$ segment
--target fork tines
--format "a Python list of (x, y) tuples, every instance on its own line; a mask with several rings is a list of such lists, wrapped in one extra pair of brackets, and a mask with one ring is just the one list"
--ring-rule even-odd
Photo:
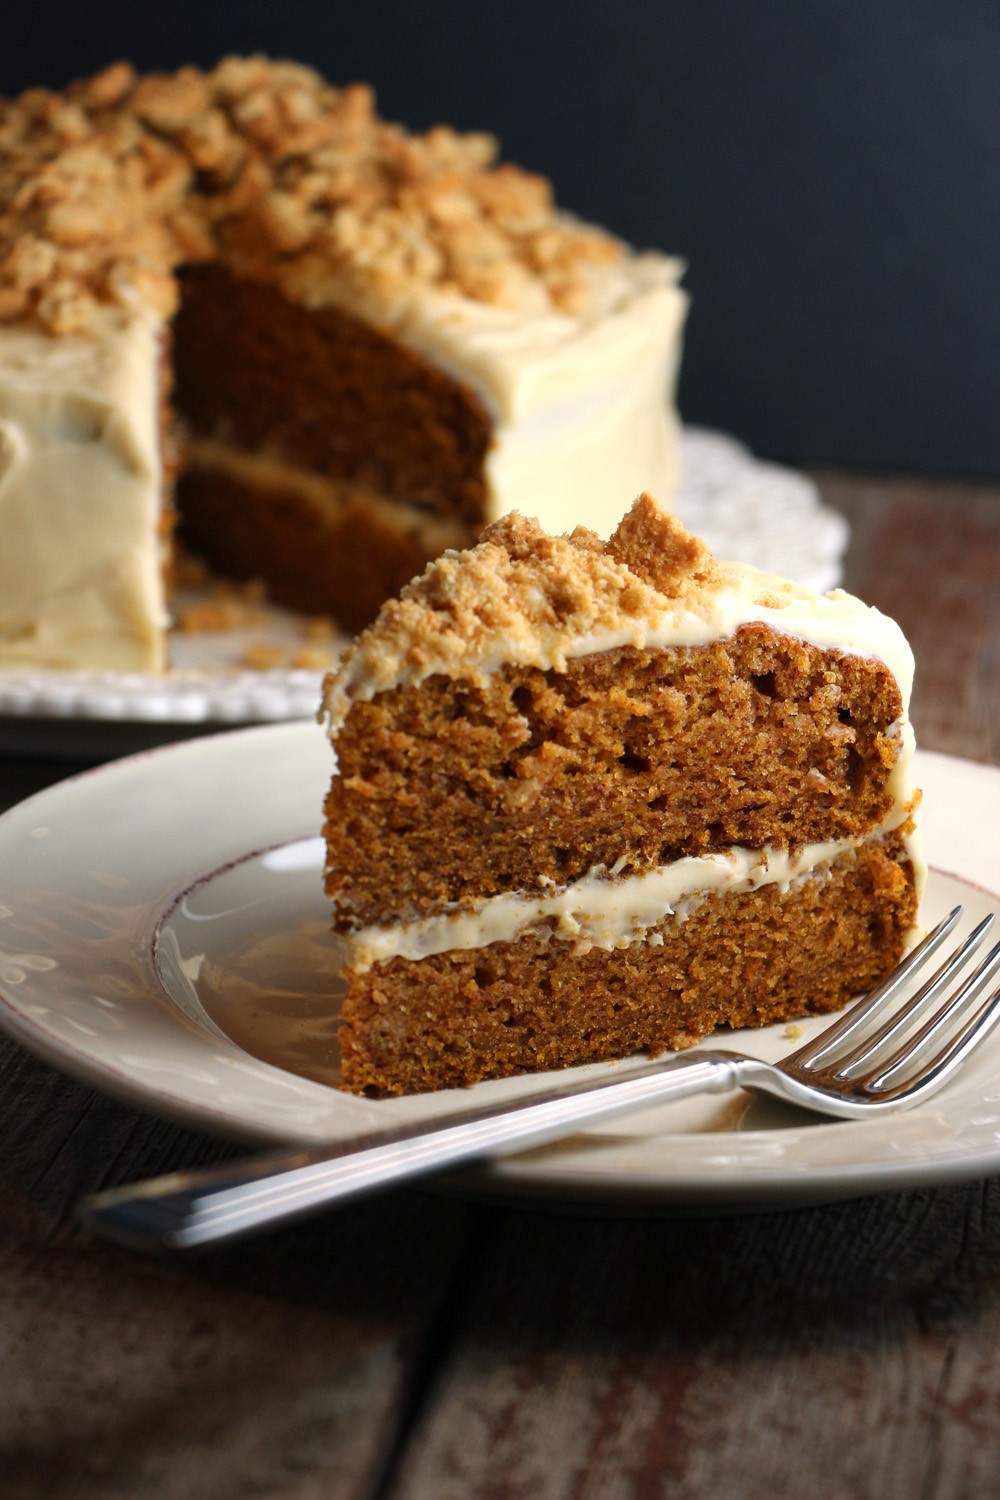
[[(1000, 943), (995, 946), (953, 995), (949, 992), (961, 969), (981, 945), (995, 920), (992, 914), (983, 919), (955, 953), (948, 957), (908, 1000), (885, 1015), (916, 974), (941, 947), (954, 928), (963, 910), (960, 905), (938, 924), (879, 987), (847, 1013), (824, 1034), (786, 1059), (783, 1066), (813, 1083), (853, 1088), (863, 1095), (896, 1098), (939, 1085), (975, 1045), (983, 1031), (996, 1023), (1000, 1009), (1000, 991), (992, 991), (958, 1030), (954, 1030), (957, 1019), (983, 996), (1000, 971)], [(944, 996), (944, 1003), (914, 1031), (916, 1024)], [(932, 1053), (932, 1048), (944, 1038), (944, 1044)]]

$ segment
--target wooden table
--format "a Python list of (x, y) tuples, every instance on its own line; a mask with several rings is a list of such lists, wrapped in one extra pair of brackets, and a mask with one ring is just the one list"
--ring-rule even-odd
[[(401, 1192), (193, 1261), (154, 1262), (87, 1238), (72, 1223), (73, 1206), (84, 1192), (169, 1168), (219, 1160), (234, 1148), (133, 1111), (64, 1078), (14, 1045), (0, 1040), (0, 1496), (105, 1499), (384, 1497), (388, 1500), (652, 1500), (656, 1497), (924, 1500), (1000, 1493), (1000, 1182), (989, 1181), (750, 1217), (679, 1219), (585, 1218)], [(819, 476), (826, 496), (854, 525), (847, 585), (901, 620), (919, 661), (914, 716), (921, 745), (988, 761), (1000, 761), (1000, 488)], [(77, 767), (0, 760), (0, 807)]]

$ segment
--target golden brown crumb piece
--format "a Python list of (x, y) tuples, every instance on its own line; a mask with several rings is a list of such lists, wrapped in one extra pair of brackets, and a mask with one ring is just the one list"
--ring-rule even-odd
[(288, 665), (293, 669), (300, 669), (320, 672), (328, 670), (332, 666), (334, 659), (334, 651), (316, 646), (307, 646), (295, 649), (289, 654)]
[(205, 562), (179, 546), (175, 546), (172, 560), (174, 584), (179, 588), (199, 589), (208, 587), (212, 580), (212, 576)]
[(248, 645), (242, 653), (242, 663), (249, 669), (262, 671), (274, 670), (286, 666), (288, 658), (287, 648), (267, 642), (256, 642)]
[(242, 628), (259, 623), (259, 611), (249, 611), (245, 605), (236, 599), (216, 598), (195, 603), (180, 610), (176, 620), (176, 628), (183, 633), (219, 632)]
[(757, 1026), (789, 1016), (829, 1012), (880, 981), (899, 959), (916, 907), (912, 874), (897, 838), (840, 858), (828, 872), (800, 880), (786, 896), (774, 886), (705, 899), (682, 921), (669, 917), (659, 929), (664, 942), (576, 954), (568, 943), (541, 936), (433, 956), (418, 963), (399, 959), (350, 976), (342, 1013), (341, 1044), (345, 1087), (354, 1092), (378, 1095), (418, 1092), (514, 1074), (690, 1045), (720, 1026)]
[(332, 618), (325, 615), (319, 615), (306, 618), (302, 623), (303, 635), (306, 640), (316, 643), (332, 641), (336, 634), (336, 627)]
[(714, 585), (720, 577), (717, 564), (703, 541), (687, 532), (675, 516), (644, 492), (626, 514), (607, 544), (606, 552), (669, 599)]

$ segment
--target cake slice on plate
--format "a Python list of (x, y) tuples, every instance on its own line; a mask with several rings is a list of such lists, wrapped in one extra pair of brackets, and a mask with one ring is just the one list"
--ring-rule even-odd
[(338, 763), (326, 804), (327, 882), (343, 944), (346, 986), (341, 1035), (345, 1087), (374, 1095), (398, 1094), (691, 1044), (720, 1026), (753, 1026), (839, 1007), (893, 968), (913, 932), (923, 876), (911, 779), (913, 737), (907, 714), (913, 655), (895, 623), (839, 589), (824, 596), (752, 569), (719, 562), (669, 514), (643, 494), (606, 544), (583, 527), (559, 537), (514, 513), (490, 526), (472, 550), (446, 553), (386, 605), (326, 682), (325, 709)]

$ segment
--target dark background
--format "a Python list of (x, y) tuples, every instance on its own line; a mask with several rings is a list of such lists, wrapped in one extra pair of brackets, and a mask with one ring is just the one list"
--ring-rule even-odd
[(0, 93), (42, 83), (55, 87), (124, 55), (144, 69), (170, 69), (189, 61), (209, 65), (225, 52), (261, 50), (310, 62), (338, 83), (362, 79), (376, 84), (382, 114), (420, 129), (439, 121), (497, 132), (507, 156), (553, 177), (562, 204), (643, 246), (660, 247), (687, 257), (693, 301), (681, 391), (684, 418), (728, 429), (765, 455), (801, 463), (963, 475), (1000, 474), (1000, 8), (996, 0), (497, 0), (279, 3), (114, 0), (0, 0)]

